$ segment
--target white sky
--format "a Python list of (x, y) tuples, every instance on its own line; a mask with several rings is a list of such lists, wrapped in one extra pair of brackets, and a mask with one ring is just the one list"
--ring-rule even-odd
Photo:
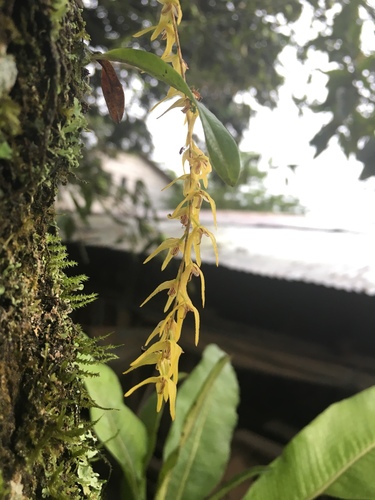
[[(375, 178), (364, 181), (358, 180), (362, 165), (353, 159), (347, 160), (335, 140), (331, 140), (327, 150), (313, 160), (315, 149), (309, 145), (309, 141), (318, 130), (327, 122), (327, 118), (307, 110), (300, 116), (291, 96), (302, 97), (306, 92), (310, 99), (324, 100), (326, 77), (317, 68), (324, 70), (328, 68), (327, 58), (320, 54), (312, 54), (307, 64), (303, 66), (297, 61), (294, 49), (287, 47), (280, 56), (279, 72), (285, 76), (285, 83), (279, 93), (279, 102), (275, 111), (260, 107), (248, 93), (236, 98), (240, 102), (250, 103), (253, 109), (257, 111), (256, 116), (252, 118), (240, 146), (242, 151), (253, 151), (261, 154), (261, 167), (267, 169), (269, 165), (279, 167), (269, 169), (269, 186), (271, 191), (297, 196), (312, 216), (330, 218), (337, 223), (375, 222)], [(153, 159), (166, 168), (181, 173), (182, 169), (179, 151), (184, 144), (186, 131), (183, 126), (184, 118), (180, 110), (174, 110), (157, 119), (167, 106), (160, 106), (147, 118), (147, 124), (153, 136), (155, 148)], [(374, 27), (366, 24), (364, 42), (369, 47), (375, 47)], [(300, 23), (300, 37), (304, 36), (311, 25), (306, 11)], [(294, 173), (287, 167), (288, 163), (299, 165)], [(308, 76), (313, 73), (312, 81), (308, 84)]]

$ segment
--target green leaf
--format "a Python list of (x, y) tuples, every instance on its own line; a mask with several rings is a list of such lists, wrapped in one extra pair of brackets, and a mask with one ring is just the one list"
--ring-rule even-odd
[(85, 377), (85, 385), (90, 396), (100, 408), (90, 408), (91, 419), (95, 422), (94, 429), (99, 439), (118, 462), (122, 468), (134, 500), (141, 500), (145, 498), (144, 462), (147, 450), (147, 436), (145, 427), (138, 417), (123, 403), (123, 392), (117, 376), (111, 368), (103, 364), (98, 364), (89, 369), (93, 373), (97, 373), (99, 377)]
[(148, 443), (147, 454), (145, 458), (145, 468), (146, 468), (154, 452), (159, 427), (161, 418), (163, 413), (164, 406), (163, 404), (162, 410), (158, 412), (156, 411), (157, 401), (157, 393), (153, 391), (144, 404), (141, 409), (139, 413), (139, 418), (143, 423), (145, 427), (148, 437), (147, 442)]
[(268, 470), (268, 467), (264, 466), (255, 466), (248, 470), (240, 473), (233, 477), (228, 481), (220, 487), (220, 489), (213, 494), (209, 496), (208, 500), (219, 500), (225, 497), (231, 491), (239, 486), (246, 481), (256, 476), (260, 475)]
[(232, 137), (221, 122), (201, 103), (196, 100), (188, 85), (179, 73), (157, 56), (146, 51), (128, 48), (120, 48), (111, 50), (103, 54), (95, 54), (91, 57), (95, 60), (105, 60), (127, 64), (137, 68), (147, 73), (181, 92), (190, 98), (191, 100), (198, 108), (204, 131), (208, 152), (212, 166), (226, 184), (233, 186), (237, 183), (240, 172), (240, 157), (237, 145)]
[(154, 54), (142, 50), (127, 48), (117, 48), (109, 51), (103, 54), (95, 54), (91, 57), (95, 60), (103, 59), (114, 62), (118, 62), (127, 64), (147, 73), (181, 92), (187, 96), (193, 101), (195, 100), (191, 91), (187, 84), (178, 72), (175, 71), (172, 66), (166, 63), (159, 57)]
[(248, 500), (311, 500), (324, 493), (338, 498), (364, 500), (373, 500), (375, 496), (375, 482), (373, 478), (375, 466), (375, 386), (350, 398), (332, 405), (299, 433), (286, 447), (283, 453), (270, 465), (270, 470), (260, 477), (249, 490), (244, 498)]
[[(232, 434), (237, 420), (236, 408), (239, 400), (239, 392), (238, 383), (233, 368), (228, 362), (229, 358), (214, 344), (205, 349), (202, 360), (186, 380), (178, 392), (176, 408), (176, 418), (171, 427), (164, 449), (164, 462), (170, 468), (167, 472), (162, 468), (161, 475), (164, 479), (159, 486), (156, 498), (161, 499), (170, 498), (174, 500), (188, 500), (206, 497), (219, 482), (224, 472), (229, 457)], [(169, 459), (177, 453), (177, 459), (171, 468)]]
[(202, 123), (208, 152), (212, 166), (223, 181), (230, 186), (235, 186), (238, 180), (240, 174), (241, 166), (240, 156), (238, 148), (233, 138), (221, 122), (217, 119), (215, 115), (210, 111), (200, 102), (196, 102)]
[(6, 141), (4, 141), (0, 143), (0, 159), (4, 159), (8, 160), (12, 158), (12, 150), (9, 145)]

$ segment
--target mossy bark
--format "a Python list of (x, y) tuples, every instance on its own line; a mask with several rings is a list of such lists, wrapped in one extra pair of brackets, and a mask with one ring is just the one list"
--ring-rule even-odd
[(64, 252), (57, 239), (48, 236), (55, 219), (54, 202), (58, 183), (65, 182), (69, 173), (77, 166), (80, 154), (80, 132), (85, 122), (82, 113), (82, 101), (87, 89), (84, 72), (84, 26), (77, 2), (68, 0), (0, 0), (0, 332), (0, 498), (24, 499), (59, 498), (100, 498), (100, 482), (92, 470), (88, 460), (93, 448), (91, 433), (79, 420), (80, 406), (87, 403), (76, 358), (87, 349), (85, 337), (70, 319), (69, 282), (62, 270), (64, 266)]

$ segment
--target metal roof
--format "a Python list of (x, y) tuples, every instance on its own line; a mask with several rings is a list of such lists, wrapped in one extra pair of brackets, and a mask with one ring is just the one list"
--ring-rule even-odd
[[(317, 221), (306, 216), (281, 215), (231, 211), (217, 211), (218, 229), (214, 228), (211, 211), (201, 211), (201, 222), (215, 235), (219, 250), (219, 265), (240, 271), (281, 279), (300, 281), (355, 292), (375, 295), (375, 225), (360, 226), (347, 228), (334, 225), (327, 220)], [(117, 227), (103, 214), (98, 214), (89, 218), (91, 226), (77, 233), (78, 238), (89, 244), (130, 250), (126, 241), (115, 245)], [(160, 229), (168, 236), (182, 236), (182, 228), (179, 221), (167, 219), (167, 212), (160, 214)], [(215, 263), (215, 258), (209, 238), (203, 238), (201, 246), (202, 262)]]
[[(201, 220), (215, 234), (219, 250), (219, 263), (229, 268), (274, 278), (301, 281), (375, 296), (375, 225), (360, 226), (347, 228), (334, 225), (326, 220), (320, 221), (304, 216), (266, 214), (228, 211), (219, 211), (217, 216), (218, 224), (217, 232), (213, 227), (211, 214), (202, 214)], [(215, 258), (208, 238), (202, 244), (202, 259), (206, 262), (214, 262)], [(171, 226), (170, 221), (162, 223), (162, 228), (167, 234)]]

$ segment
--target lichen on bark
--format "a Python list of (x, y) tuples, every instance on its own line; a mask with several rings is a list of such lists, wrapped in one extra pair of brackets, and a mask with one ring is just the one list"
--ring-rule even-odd
[(88, 462), (95, 451), (95, 441), (88, 427), (80, 421), (80, 409), (91, 404), (82, 383), (82, 374), (77, 362), (80, 356), (95, 348), (69, 317), (72, 308), (69, 296), (78, 287), (78, 281), (66, 278), (63, 269), (67, 265), (63, 249), (58, 240), (49, 235), (55, 223), (54, 201), (58, 184), (66, 182), (70, 173), (77, 167), (80, 155), (80, 133), (85, 124), (82, 111), (86, 92), (84, 40), (86, 36), (80, 10), (75, 0), (0, 0), (0, 75), (7, 67), (10, 77), (0, 79), (0, 498), (100, 498), (101, 483)]

